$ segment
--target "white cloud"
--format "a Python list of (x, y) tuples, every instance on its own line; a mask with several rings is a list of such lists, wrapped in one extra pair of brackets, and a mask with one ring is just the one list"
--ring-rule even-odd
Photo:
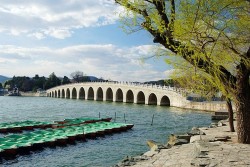
[(22, 75), (33, 76), (36, 74), (47, 76), (53, 72), (54, 72), (59, 76), (70, 75), (71, 72), (78, 70), (82, 71), (87, 74), (114, 80), (125, 81), (142, 81), (162, 79), (165, 78), (165, 73), (155, 69), (153, 65), (147, 62), (143, 64), (139, 62), (139, 58), (146, 54), (142, 51), (146, 48), (150, 48), (150, 46), (143, 46), (127, 48), (120, 48), (114, 45), (109, 44), (105, 45), (78, 45), (54, 49), (47, 47), (27, 48), (10, 45), (0, 45), (0, 63), (3, 62), (7, 65), (3, 68), (0, 66), (1, 73), (9, 76), (16, 75)]
[(56, 38), (61, 39), (65, 39), (63, 38), (70, 37), (72, 33), (72, 32), (66, 29), (59, 29), (51, 28), (49, 29), (44, 31), (44, 34), (49, 35)]
[(33, 33), (27, 36), (31, 36), (32, 38), (32, 36), (40, 40), (45, 38), (45, 35), (44, 34), (39, 32), (34, 32), (36, 33)]
[(55, 1), (47, 0), (27, 0), (23, 1), (19, 0), (16, 1), (2, 0), (0, 10), (0, 32), (6, 32), (13, 35), (27, 34), (27, 36), (32, 36), (41, 39), (47, 36), (49, 36), (60, 39), (63, 39), (71, 36), (74, 30), (79, 28), (86, 27), (92, 27), (110, 24), (112, 24), (118, 19), (118, 15), (115, 15), (116, 11), (120, 11), (120, 7), (114, 4), (114, 1), (106, 0), (84, 0), (84, 2), (79, 0), (59, 0)]

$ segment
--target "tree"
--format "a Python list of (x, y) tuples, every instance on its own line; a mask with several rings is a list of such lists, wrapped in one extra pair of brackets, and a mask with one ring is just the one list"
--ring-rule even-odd
[[(213, 100), (214, 95), (219, 93), (219, 91), (216, 85), (213, 85), (213, 81), (212, 83), (205, 77), (204, 76), (202, 72), (193, 67), (190, 67), (189, 70), (183, 69), (180, 68), (186, 67), (188, 66), (183, 66), (179, 65), (178, 68), (178, 70), (176, 70), (172, 73), (170, 77), (182, 88), (183, 88), (189, 91), (189, 92), (198, 94), (202, 96), (202, 98), (204, 97), (208, 100)], [(231, 132), (235, 132), (233, 120), (233, 109), (232, 105), (231, 98), (227, 97), (226, 99), (226, 103), (228, 111), (229, 123), (230, 130)], [(223, 98), (223, 97), (224, 96), (220, 97)]]
[(194, 67), (198, 68), (206, 74), (207, 78), (211, 80), (223, 94), (232, 98), (236, 105), (237, 115), (237, 126), (238, 142), (250, 144), (250, 85), (249, 81), (250, 71), (250, 49), (249, 45), (250, 33), (250, 25), (249, 12), (250, 6), (249, 1), (243, 0), (215, 0), (211, 1), (203, 0), (189, 0), (183, 1), (167, 0), (115, 0), (115, 2), (123, 6), (127, 9), (129, 17), (123, 17), (122, 21), (130, 28), (134, 26), (137, 28), (131, 30), (145, 29), (154, 37), (153, 41), (164, 48), (160, 51), (160, 55), (171, 55), (175, 58), (183, 59)]
[(66, 76), (64, 76), (62, 80), (62, 84), (65, 85), (63, 84), (67, 84), (71, 83), (70, 79)]
[(34, 83), (32, 90), (35, 92), (36, 92), (38, 88), (44, 89), (46, 81), (46, 79), (43, 75), (43, 77), (38, 77), (40, 76), (36, 74), (35, 77), (32, 78)]
[(89, 82), (90, 80), (91, 79), (82, 72), (80, 71), (76, 71), (70, 74), (70, 75), (73, 79), (74, 81), (78, 83), (79, 82)]
[(22, 91), (26, 92), (27, 91), (32, 91), (33, 84), (34, 84), (33, 80), (31, 80), (31, 79), (27, 77), (28, 78), (25, 78), (21, 83), (20, 81), (21, 86), (19, 87), (18, 88)]
[(47, 89), (57, 86), (61, 84), (61, 80), (56, 76), (54, 72), (53, 73), (49, 75), (49, 77), (45, 83), (45, 89)]
[(4, 88), (3, 87), (2, 83), (0, 83), (0, 89)]
[(80, 82), (83, 76), (83, 72), (79, 71), (74, 71), (76, 72), (72, 72), (70, 75), (73, 79), (75, 82)]

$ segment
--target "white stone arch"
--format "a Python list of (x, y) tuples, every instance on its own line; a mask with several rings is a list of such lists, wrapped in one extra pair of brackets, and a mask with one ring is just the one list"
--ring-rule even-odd
[(170, 96), (164, 95), (163, 95), (159, 98), (158, 103), (158, 105), (163, 106), (171, 106), (171, 101), (169, 97)]
[(124, 94), (122, 88), (118, 87), (119, 88), (116, 88), (114, 92), (113, 91), (114, 95), (113, 98), (114, 96), (114, 101), (117, 102), (123, 102), (124, 98)]
[(57, 98), (60, 98), (61, 96), (61, 92), (59, 88), (57, 91)]
[(74, 87), (73, 87), (70, 92), (71, 92), (70, 98), (73, 99), (77, 99), (78, 97), (77, 98), (78, 94), (77, 96), (78, 93), (76, 88)]
[(157, 105), (158, 103), (158, 99), (156, 93), (150, 92), (147, 97), (147, 101), (148, 105)]
[(147, 100), (146, 97), (147, 97), (145, 93), (144, 92), (140, 90), (141, 91), (137, 91), (136, 96), (136, 103), (139, 104), (147, 104)]
[(126, 103), (135, 103), (135, 95), (132, 89), (127, 89), (125, 93), (125, 98), (124, 98)]
[(64, 88), (66, 89), (65, 96), (66, 99), (70, 99), (71, 97), (71, 92), (70, 88)]
[(80, 99), (85, 99), (86, 97), (86, 92), (83, 86), (80, 86), (78, 89), (78, 93), (77, 98)]
[(94, 100), (100, 101), (104, 101), (104, 92), (102, 87), (98, 87), (96, 90), (95, 97), (96, 95), (96, 99)]
[(114, 92), (112, 88), (111, 87), (107, 87), (105, 91), (105, 100), (108, 101), (113, 101), (114, 99)]
[(63, 87), (62, 91), (61, 98), (66, 98), (66, 91)]
[(95, 100), (95, 93), (93, 92), (95, 92), (93, 87), (91, 86), (88, 87), (86, 93), (87, 91), (87, 98), (85, 99), (90, 100)]

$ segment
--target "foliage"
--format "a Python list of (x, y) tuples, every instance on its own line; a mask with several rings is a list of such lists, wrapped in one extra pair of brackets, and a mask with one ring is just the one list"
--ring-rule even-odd
[(70, 79), (66, 76), (64, 76), (62, 80), (62, 85), (71, 83)]
[(56, 86), (61, 85), (61, 80), (56, 76), (54, 72), (51, 74), (50, 74), (48, 79), (46, 80), (45, 85), (45, 89), (48, 89)]
[(250, 118), (250, 86), (249, 82), (250, 70), (250, 46), (249, 48), (250, 36), (249, 1), (243, 0), (215, 0), (211, 1), (203, 0), (185, 0), (187, 1), (173, 0), (114, 0), (127, 9), (127, 15), (121, 19), (131, 31), (131, 27), (135, 26), (134, 30), (143, 29), (147, 30), (154, 38), (153, 42), (161, 44), (158, 54), (172, 57), (166, 61), (174, 62), (174, 60), (185, 60), (187, 64), (187, 69), (192, 68), (197, 68), (202, 76), (217, 89), (229, 98), (232, 97), (237, 107), (238, 137), (239, 142), (246, 143), (250, 143), (250, 130), (249, 132), (250, 122), (245, 121)]
[(32, 80), (28, 77), (25, 76), (21, 77), (17, 76), (19, 77), (13, 76), (13, 78), (12, 79), (7, 81), (4, 83), (4, 87), (7, 88), (11, 89), (11, 90), (16, 87), (19, 88), (20, 91), (31, 91), (34, 84), (33, 80)]
[[(45, 89), (45, 85), (46, 79), (44, 76), (40, 77), (38, 76), (40, 75), (34, 75), (36, 76), (32, 78), (34, 83), (34, 88), (35, 86), (38, 90), (38, 88)], [(37, 90), (33, 88), (35, 92)]]
[(38, 76), (40, 75), (36, 75), (32, 78), (31, 78), (24, 76), (13, 76), (13, 78), (9, 80), (4, 83), (4, 88), (11, 90), (16, 87), (21, 91), (27, 92), (25, 91), (31, 91), (36, 92), (38, 88), (43, 89), (47, 89), (61, 84), (61, 80), (60, 79), (56, 77), (54, 73), (52, 73), (47, 80), (44, 76), (40, 77)]
[(76, 72), (72, 72), (70, 75), (73, 79), (73, 81), (78, 83), (79, 82), (87, 82), (91, 81), (89, 77), (84, 74), (83, 72), (79, 71), (74, 71)]
[(165, 79), (167, 80), (162, 80), (154, 81), (144, 82), (144, 84), (152, 84), (155, 85), (153, 84), (158, 85), (165, 86), (169, 86), (173, 87), (177, 85), (174, 84), (176, 84), (173, 79)]

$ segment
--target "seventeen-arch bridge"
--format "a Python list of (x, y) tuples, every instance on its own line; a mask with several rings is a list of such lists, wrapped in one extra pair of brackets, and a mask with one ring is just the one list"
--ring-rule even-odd
[(47, 96), (49, 97), (71, 99), (82, 99), (86, 100), (107, 101), (130, 103), (153, 105), (167, 106), (184, 107), (189, 102), (184, 95), (185, 93), (178, 89), (171, 87), (155, 85), (148, 84), (144, 84), (125, 82), (86, 82), (82, 83), (76, 83), (63, 85), (51, 88), (47, 90)]

